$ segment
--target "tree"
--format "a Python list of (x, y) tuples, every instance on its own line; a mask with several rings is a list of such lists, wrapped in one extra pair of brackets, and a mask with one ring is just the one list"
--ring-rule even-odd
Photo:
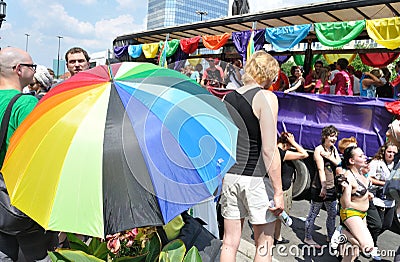
[[(355, 71), (368, 72), (372, 69), (371, 67), (364, 64), (363, 64), (361, 59), (358, 54), (357, 54), (355, 58), (352, 62), (351, 64), (354, 68)], [(359, 43), (355, 45), (355, 49), (370, 49), (370, 46), (365, 44), (363, 44)]]

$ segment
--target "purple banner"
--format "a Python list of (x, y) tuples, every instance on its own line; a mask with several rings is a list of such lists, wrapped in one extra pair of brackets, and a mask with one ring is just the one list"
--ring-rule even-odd
[(358, 142), (358, 145), (362, 148), (366, 155), (371, 157), (375, 155), (381, 145), (385, 142), (388, 125), (393, 119), (393, 115), (386, 110), (384, 103), (395, 101), (390, 99), (328, 95), (319, 95), (299, 93), (293, 93), (285, 94), (282, 92), (274, 92), (278, 97), (279, 102), (278, 127), (278, 132), (287, 131), (293, 133), (298, 143), (307, 149), (312, 150), (321, 143), (321, 134), (322, 128), (328, 125), (333, 125), (340, 131), (338, 140), (344, 137), (355, 136)]
[[(232, 39), (236, 49), (243, 59), (244, 63), (246, 59), (247, 46), (251, 35), (251, 30), (246, 30), (248, 31), (234, 32), (232, 34)], [(263, 46), (265, 43), (265, 29), (259, 29), (261, 30), (256, 30), (254, 36), (254, 47), (255, 51), (260, 50), (261, 50)]]
[(126, 45), (124, 46), (120, 46), (122, 47), (116, 46), (114, 48), (114, 53), (116, 58), (119, 58), (126, 54), (128, 51), (128, 47), (130, 46)]

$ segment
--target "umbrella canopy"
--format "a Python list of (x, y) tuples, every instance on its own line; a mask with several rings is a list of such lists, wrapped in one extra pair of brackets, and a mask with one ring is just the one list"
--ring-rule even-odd
[(211, 197), (222, 183), (222, 177), (235, 162), (237, 131), (224, 104), (196, 83), (178, 72), (145, 63), (126, 63), (100, 66), (78, 74), (54, 87), (42, 100), (16, 131), (11, 140), (2, 170), (12, 203), (48, 230), (71, 232), (100, 237), (131, 228), (165, 224), (177, 215), (195, 204)]

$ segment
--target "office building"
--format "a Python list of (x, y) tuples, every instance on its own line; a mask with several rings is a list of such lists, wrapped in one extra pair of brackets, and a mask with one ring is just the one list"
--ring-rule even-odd
[(228, 16), (229, 6), (229, 0), (158, 0), (148, 0), (147, 30), (162, 28), (172, 26), (207, 20)]

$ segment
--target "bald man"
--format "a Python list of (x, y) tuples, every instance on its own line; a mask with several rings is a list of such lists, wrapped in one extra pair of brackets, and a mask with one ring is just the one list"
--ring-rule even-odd
[[(23, 220), (23, 225), (20, 231), (18, 230), (11, 232), (9, 227), (4, 228), (0, 222), (0, 261), (14, 261), (18, 260), (18, 255), (20, 247), (27, 261), (48, 261), (47, 250), (54, 250), (58, 242), (57, 233), (48, 231), (46, 233), (43, 228), (28, 218)], [(0, 50), (0, 111), (1, 121), (8, 104), (13, 97), (21, 92), (23, 87), (32, 82), (36, 67), (28, 53), (20, 49), (12, 47), (8, 47)], [(8, 147), (10, 138), (16, 129), (36, 105), (38, 101), (34, 96), (28, 95), (22, 95), (15, 103), (12, 109), (5, 143), (2, 147), (0, 153), (0, 168), (3, 164), (5, 154)], [(2, 197), (7, 197), (3, 177), (0, 175), (0, 188)], [(5, 217), (6, 215), (5, 210), (0, 208), (0, 216)], [(35, 231), (27, 230), (28, 227)]]

